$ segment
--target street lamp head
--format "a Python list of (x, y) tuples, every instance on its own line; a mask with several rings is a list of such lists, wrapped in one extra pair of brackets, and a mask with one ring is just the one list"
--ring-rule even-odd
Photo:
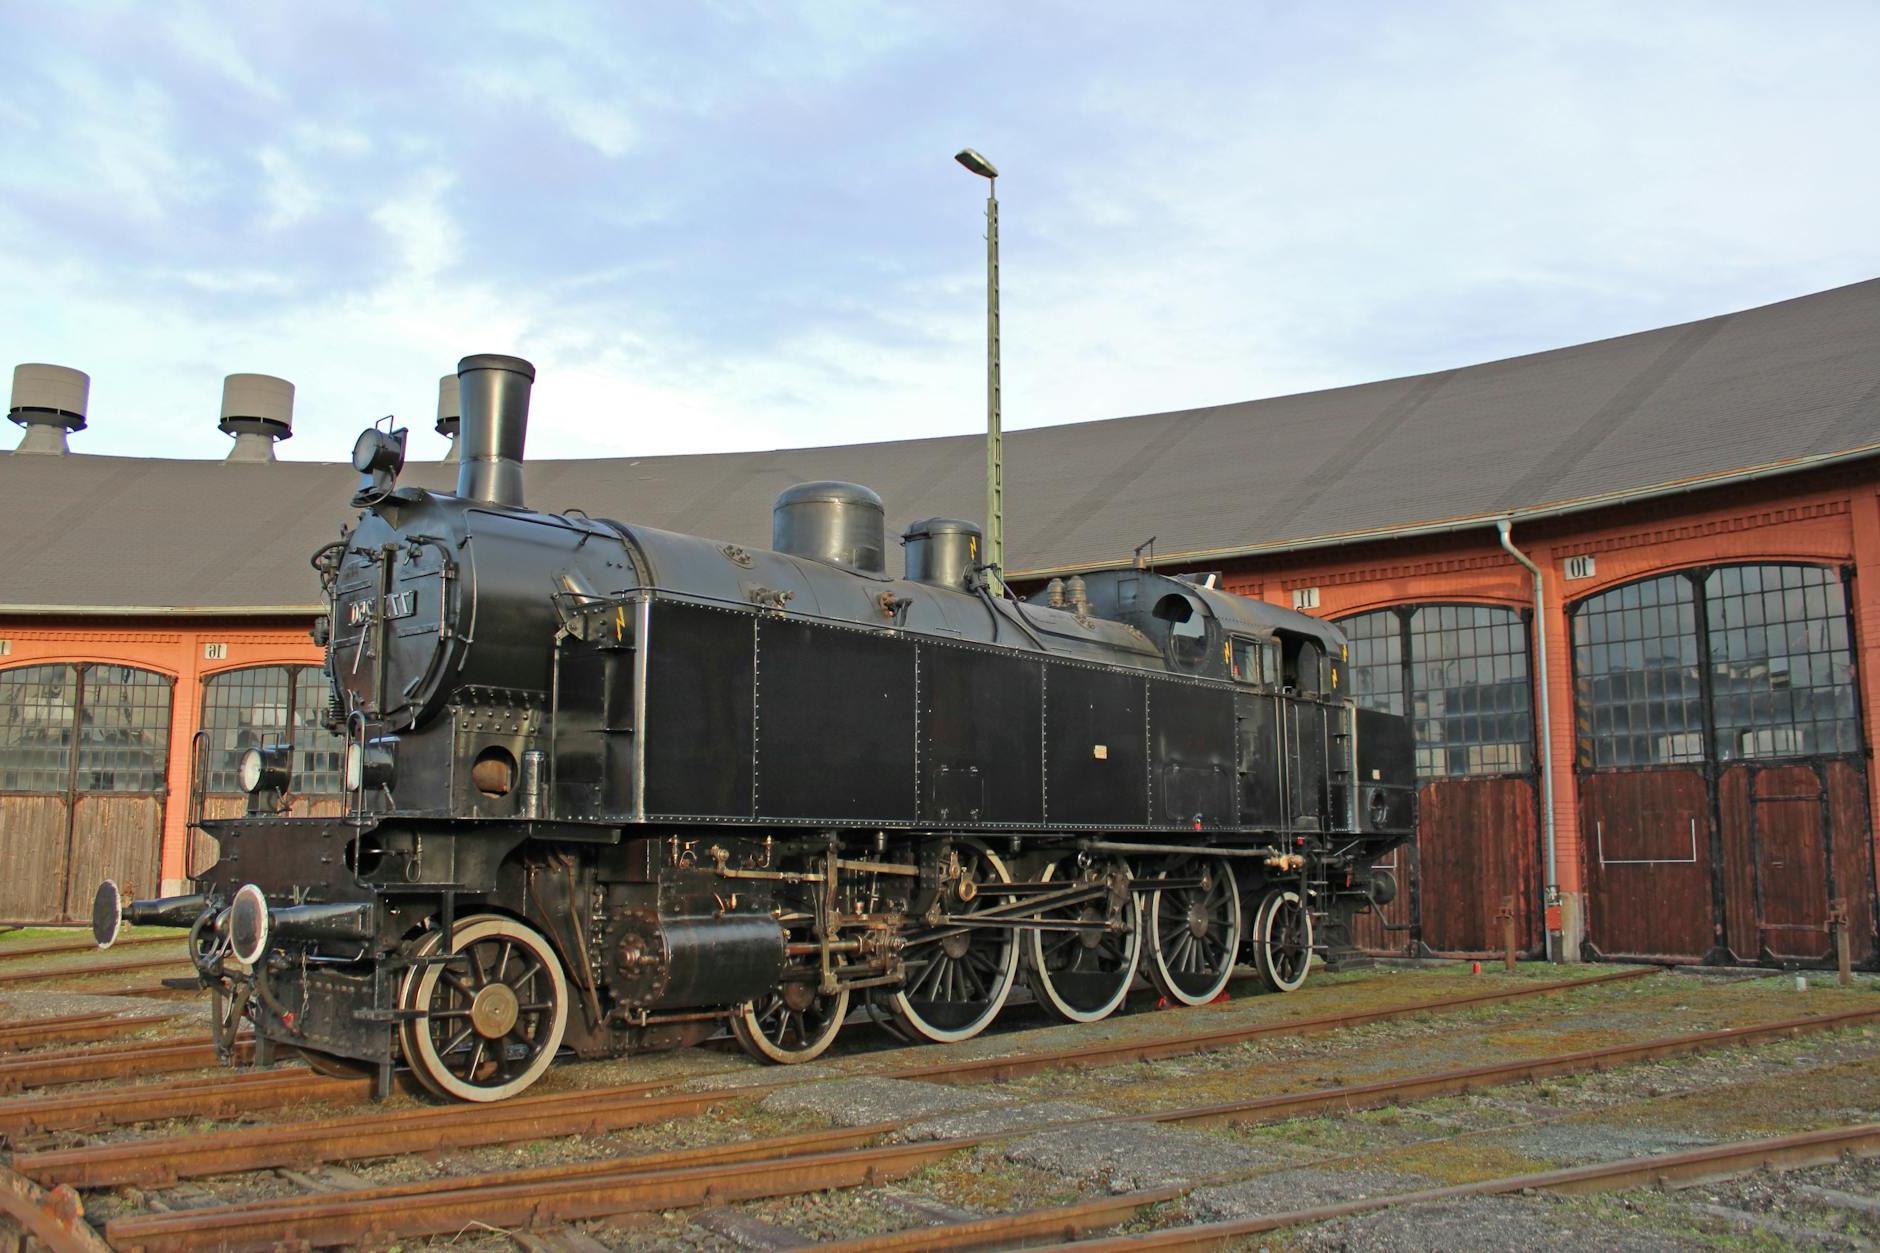
[(998, 172), (995, 166), (980, 153), (970, 148), (965, 148), (956, 154), (955, 160), (965, 168), (976, 175), (989, 179), (996, 179)]

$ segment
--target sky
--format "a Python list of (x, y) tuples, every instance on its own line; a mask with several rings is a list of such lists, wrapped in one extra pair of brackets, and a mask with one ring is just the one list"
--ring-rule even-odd
[(530, 456), (587, 457), (810, 446), (983, 430), (985, 334), (984, 184), (951, 160), (969, 144), (999, 165), (1005, 421), (1012, 428), (1183, 409), (1454, 367), (1727, 312), (1879, 275), (1880, 3), (1829, 3), (1122, 3), (1100, 0), (911, 3), (140, 3), (0, 1), (0, 362), (53, 361), (91, 374), (90, 428), (72, 436), (74, 452), (216, 458), (228, 448), (216, 425), (223, 374), (274, 373), (297, 384), (296, 431), (282, 458), (343, 461), (358, 430), (389, 412), (411, 427), (414, 459), (443, 455), (433, 424), (437, 378), (469, 352), (513, 352), (537, 364)]

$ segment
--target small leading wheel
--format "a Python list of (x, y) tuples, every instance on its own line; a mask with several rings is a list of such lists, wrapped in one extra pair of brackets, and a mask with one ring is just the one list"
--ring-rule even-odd
[(730, 1023), (732, 1033), (748, 1054), (774, 1064), (793, 1064), (814, 1060), (829, 1048), (848, 1014), (850, 994), (846, 987), (831, 995), (821, 995), (812, 983), (789, 981), (773, 992), (734, 1011)]
[[(521, 921), (485, 914), (457, 922), (454, 951), (465, 956), (461, 963), (420, 962), (407, 973), (401, 992), (401, 1008), (423, 1013), (401, 1023), (401, 1039), (406, 1062), (423, 1085), (440, 1096), (479, 1102), (501, 1100), (520, 1092), (539, 1078), (552, 1062), (565, 1030), (569, 990), (559, 959), (542, 935)], [(427, 958), (442, 951), (443, 932), (433, 930), (418, 945), (414, 955)]]
[(1093, 1022), (1108, 1016), (1123, 1004), (1138, 966), (1141, 947), (1140, 904), (1129, 890), (1127, 866), (1114, 861), (1079, 870), (1076, 855), (1067, 855), (1045, 866), (1040, 880), (1045, 882), (1078, 883), (1105, 890), (1092, 899), (1043, 911), (1039, 917), (1048, 922), (1085, 924), (1078, 930), (1028, 930), (1023, 941), (1027, 967), (1027, 980), (1041, 1008), (1050, 1016), (1067, 1022)]
[(1312, 920), (1299, 892), (1289, 888), (1274, 888), (1264, 895), (1256, 911), (1251, 945), (1255, 968), (1265, 985), (1274, 992), (1296, 991), (1305, 982), (1311, 963), (1313, 940)]
[(1241, 936), (1241, 914), (1237, 882), (1231, 867), (1224, 859), (1183, 857), (1169, 860), (1159, 878), (1199, 881), (1197, 886), (1156, 889), (1149, 894), (1150, 978), (1160, 993), (1171, 1001), (1192, 1007), (1213, 1000), (1225, 987), (1231, 975)]
[[(914, 1042), (950, 1043), (973, 1037), (990, 1024), (1005, 1005), (1016, 979), (1020, 948), (1011, 927), (963, 927), (951, 930), (942, 928), (940, 937), (916, 941), (906, 949), (907, 980), (886, 999), (886, 1006), (899, 1030)], [(961, 874), (946, 889), (945, 906), (952, 911), (971, 911), (980, 884), (1012, 882), (1010, 874), (1000, 857), (977, 842), (962, 842), (954, 846)]]

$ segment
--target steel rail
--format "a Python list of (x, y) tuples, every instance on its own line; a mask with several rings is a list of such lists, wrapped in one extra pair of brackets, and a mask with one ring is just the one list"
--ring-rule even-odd
[(4, 1167), (0, 1167), (0, 1211), (13, 1218), (27, 1234), (53, 1253), (110, 1253), (109, 1247), (86, 1221), (80, 1199), (71, 1188), (62, 1186), (46, 1191)]
[(126, 984), (105, 988), (74, 988), (68, 990), (78, 994), (103, 997), (148, 998), (155, 997), (164, 998), (182, 995), (194, 996), (206, 990), (192, 975), (179, 975), (180, 987), (166, 981), (146, 984)]
[(1597, 1072), (1607, 1068), (1784, 1037), (1834, 1030), (1880, 1020), (1880, 1005), (1845, 1011), (1693, 1033), (1648, 1041), (1619, 1044), (1542, 1058), (1526, 1059), (1359, 1084), (1272, 1095), (1166, 1113), (1122, 1116), (1121, 1120), (1193, 1123), (1276, 1122), (1327, 1108), (1353, 1109), (1467, 1093), (1476, 1089), (1525, 1082), (1563, 1074)]
[(90, 1013), (64, 1016), (0, 1025), (0, 1053), (17, 1052), (54, 1045), (68, 1045), (89, 1042), (127, 1033), (170, 1020), (168, 1015), (117, 1016), (115, 1011), (97, 1011)]
[(1706, 1148), (1526, 1174), (1279, 1213), (1052, 1246), (1061, 1253), (1125, 1253), (1145, 1249), (1211, 1250), (1251, 1235), (1408, 1205), (1532, 1190), (1580, 1194), (1666, 1184), (1688, 1184), (1719, 1180), (1765, 1168), (1785, 1170), (1833, 1162), (1846, 1152), (1868, 1157), (1880, 1153), (1880, 1123), (1865, 1124), (1738, 1142)]
[(668, 1085), (659, 1082), (597, 1090), (575, 1090), (484, 1105), (433, 1106), (199, 1135), (141, 1139), (15, 1156), (15, 1169), (42, 1182), (64, 1182), (80, 1188), (129, 1184), (165, 1186), (181, 1179), (279, 1167), (301, 1168), (329, 1161), (385, 1157), (449, 1147), (466, 1147), (599, 1133), (698, 1113), (769, 1088), (720, 1089), (678, 1093), (658, 1091)]
[(127, 1124), (181, 1118), (213, 1118), (322, 1101), (359, 1101), (370, 1093), (370, 1080), (323, 1076), (296, 1068), (134, 1085), (104, 1090), (67, 1091), (0, 1100), (0, 1140), (17, 1146), (24, 1137), (48, 1131), (91, 1130)]
[[(99, 951), (95, 940), (88, 938), (74, 938), (24, 943), (16, 945), (0, 944), (0, 963), (37, 956), (73, 952)], [(162, 943), (181, 945), (184, 937), (179, 934), (170, 934), (124, 937), (113, 943), (113, 949), (141, 946)]]
[(58, 980), (70, 981), (116, 974), (169, 967), (185, 968), (189, 965), (187, 955), (180, 953), (174, 956), (133, 958), (129, 960), (85, 965), (72, 965), (26, 971), (0, 970), (0, 985)]
[(763, 1158), (732, 1163), (598, 1174), (582, 1177), (485, 1184), (470, 1188), (450, 1187), (378, 1201), (322, 1196), (317, 1203), (291, 1206), (239, 1205), (146, 1215), (111, 1221), (105, 1233), (114, 1246), (152, 1252), (209, 1247), (224, 1250), (374, 1241), (412, 1230), (451, 1231), (471, 1222), (501, 1227), (526, 1226), (870, 1185), (901, 1178), (960, 1149), (990, 1139), (977, 1136), (970, 1140), (937, 1140)]
[[(113, 1078), (176, 1072), (217, 1066), (219, 1062), (214, 1045), (206, 1036), (177, 1040), (163, 1040), (103, 1047), (59, 1049), (0, 1059), (0, 1093), (13, 1093), (27, 1089)], [(242, 1061), (252, 1057), (252, 1039), (237, 1041), (235, 1056)]]
[[(311, 1210), (324, 1210), (334, 1203), (399, 1203), (400, 1210), (414, 1216), (407, 1221), (421, 1225), (424, 1213), (441, 1214), (452, 1231), (458, 1221), (450, 1216), (450, 1198), (438, 1198), (439, 1193), (478, 1193), (487, 1188), (514, 1185), (547, 1185), (575, 1180), (632, 1175), (671, 1169), (803, 1156), (862, 1147), (901, 1128), (904, 1123), (890, 1122), (848, 1128), (834, 1127), (753, 1141), (742, 1141), (624, 1157), (503, 1170), (349, 1190), (339, 1197), (329, 1193), (309, 1193), (195, 1209), (191, 1213), (231, 1224), (221, 1230), (235, 1233), (265, 1229), (278, 1219)], [(130, 1215), (122, 1220), (133, 1236), (145, 1231), (145, 1220), (155, 1221), (160, 1214)]]
[(894, 1253), (899, 1250), (936, 1251), (1001, 1248), (1056, 1237), (1074, 1241), (1086, 1233), (1118, 1226), (1149, 1206), (1181, 1198), (1190, 1190), (1185, 1184), (1165, 1187), (1124, 1193), (1076, 1203), (937, 1226), (918, 1227), (898, 1232), (815, 1244), (820, 1253)]
[[(309, 1196), (131, 1217), (113, 1222), (107, 1231), (113, 1242), (147, 1249), (264, 1247), (274, 1239), (326, 1244), (455, 1230), (469, 1219), (504, 1227), (824, 1190), (896, 1178), (938, 1156), (1023, 1134), (1098, 1124), (1202, 1121), (1272, 1121), (1294, 1116), (1303, 1109), (1381, 1104), (1392, 1086), (1406, 1100), (1543, 1075), (1560, 1074), (1814, 1030), (1828, 1030), (1880, 1017), (1879, 1008), (1701, 1033), (1440, 1075), (1251, 1099), (1231, 1106), (1213, 1105), (1143, 1114), (1045, 1121), (996, 1133), (803, 1153), (805, 1142), (828, 1150), (830, 1134), (866, 1139), (904, 1129), (909, 1123), (880, 1124), (839, 1133), (816, 1132), (713, 1149), (714, 1165), (688, 1164), (683, 1171), (661, 1158), (616, 1159), (584, 1164), (575, 1175), (563, 1167), (438, 1180), (333, 1197)], [(33, 1178), (85, 1182), (55, 1168), (75, 1152), (16, 1158), (16, 1169)], [(916, 1160), (905, 1156), (911, 1146), (921, 1151)], [(1467, 1087), (1450, 1086), (1466, 1074)]]
[(1052, 1069), (1108, 1066), (1223, 1049), (1270, 1035), (1304, 1035), (1432, 1012), (1450, 1012), (1513, 999), (1519, 999), (1638, 979), (1661, 973), (1659, 966), (1636, 966), (1587, 978), (1553, 981), (1435, 1000), (1232, 1028), (1200, 1034), (1146, 1041), (1103, 1042), (1050, 1053), (940, 1062), (896, 1071), (892, 1077), (954, 1083), (1002, 1080)]

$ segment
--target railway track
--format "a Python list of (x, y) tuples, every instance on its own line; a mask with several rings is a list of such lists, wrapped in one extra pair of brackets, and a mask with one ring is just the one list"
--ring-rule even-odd
[[(83, 938), (61, 939), (13, 944), (0, 944), (0, 964), (16, 960), (67, 953), (96, 952), (96, 943), (88, 934)], [(185, 942), (182, 937), (174, 933), (155, 935), (121, 937), (113, 946), (114, 950), (158, 944), (169, 944), (181, 948)]]
[(53, 981), (71, 982), (98, 977), (164, 968), (186, 969), (189, 961), (183, 953), (154, 957), (138, 957), (127, 960), (79, 965), (65, 965), (42, 969), (22, 970), (0, 969), (0, 986), (6, 986)]
[[(102, 1047), (76, 1047), (44, 1050), (0, 1059), (0, 1093), (15, 1093), (30, 1089), (106, 1079), (137, 1077), (199, 1069), (219, 1065), (213, 1042), (204, 1036), (183, 1039), (157, 1040)], [(252, 1041), (237, 1041), (236, 1057), (244, 1062), (252, 1058)]]
[(105, 1090), (86, 1090), (40, 1095), (0, 1102), (0, 1139), (18, 1148), (30, 1137), (46, 1133), (95, 1131), (115, 1126), (183, 1118), (214, 1119), (317, 1102), (363, 1102), (369, 1093), (369, 1081), (322, 1076), (298, 1066), (281, 1069), (132, 1085)]
[(96, 1011), (0, 1025), (0, 1054), (22, 1052), (34, 1049), (81, 1044), (130, 1033), (169, 1020), (167, 1015), (141, 1015), (121, 1016), (115, 1011)]
[[(695, 1151), (463, 1177), (328, 1195), (302, 1196), (116, 1219), (106, 1229), (112, 1244), (149, 1250), (262, 1247), (280, 1241), (328, 1244), (455, 1231), (468, 1221), (512, 1227), (805, 1193), (891, 1181), (958, 1151), (1036, 1131), (1118, 1122), (1195, 1124), (1275, 1121), (1318, 1110), (1344, 1110), (1442, 1095), (1828, 1030), (1880, 1020), (1878, 1007), (1375, 1082), (1143, 1114), (1039, 1122), (995, 1134), (942, 1138), (911, 1143), (872, 1143), (909, 1125), (894, 1123), (749, 1141)], [(134, 1155), (89, 1149), (21, 1157), (15, 1168), (36, 1182), (88, 1185), (121, 1177)], [(1055, 1212), (1032, 1232), (1053, 1233), (1068, 1218)], [(1101, 1226), (1087, 1206), (1080, 1210), (1085, 1227)], [(664, 1101), (651, 1095), (645, 1109), (657, 1109)]]
[[(1788, 1170), (1832, 1162), (1847, 1153), (1864, 1156), (1880, 1155), (1880, 1122), (1737, 1142), (1693, 1150), (1525, 1174), (1228, 1221), (1171, 1228), (1148, 1233), (1066, 1243), (1050, 1247), (1082, 1253), (1125, 1253), (1142, 1249), (1201, 1250), (1220, 1248), (1248, 1236), (1406, 1205), (1529, 1191), (1588, 1193), (1669, 1184), (1690, 1184), (1721, 1180), (1762, 1169)], [(930, 1248), (967, 1246), (929, 1243)]]
[[(1229, 1047), (1273, 1034), (1311, 1033), (1421, 1013), (1455, 1012), (1493, 1002), (1549, 995), (1577, 987), (1627, 981), (1657, 973), (1654, 967), (1638, 967), (1586, 979), (1557, 981), (1367, 1010), (1276, 1022), (1168, 1039), (1112, 1044), (893, 1070), (890, 1077), (959, 1082), (991, 1081), (1051, 1068), (1108, 1065)], [(363, 1088), (322, 1083), (304, 1092), (250, 1075), (237, 1092), (219, 1093), (211, 1080), (169, 1085), (158, 1091), (138, 1087), (89, 1091), (81, 1096), (36, 1095), (0, 1098), (0, 1134), (16, 1144), (25, 1135), (54, 1130), (86, 1130), (187, 1116), (220, 1117), (226, 1112), (251, 1112), (300, 1104), (310, 1099), (348, 1101), (363, 1099)], [(100, 1050), (66, 1055), (35, 1054), (18, 1060), (9, 1078), (6, 1059), (0, 1059), (0, 1092), (17, 1092), (98, 1078), (129, 1078), (185, 1071), (215, 1064), (206, 1037), (130, 1045), (109, 1055)], [(779, 1072), (778, 1084), (797, 1081)]]
[(1545, 996), (1585, 987), (1627, 982), (1660, 974), (1660, 967), (1631, 967), (1583, 979), (1573, 979), (1472, 993), (1431, 1002), (1394, 1005), (1301, 1019), (1292, 1019), (1151, 1041), (1103, 1042), (1049, 1053), (948, 1061), (898, 1070), (893, 1077), (950, 1083), (966, 1083), (1002, 1080), (1053, 1069), (1101, 1067), (1221, 1050), (1268, 1036), (1313, 1034), (1412, 1016), (1425, 1012), (1455, 1012), (1501, 1002)]
[[(203, 1175), (335, 1161), (358, 1155), (355, 1145), (372, 1145), (389, 1154), (448, 1144), (459, 1148), (508, 1142), (526, 1130), (529, 1138), (598, 1133), (691, 1114), (803, 1081), (786, 1070), (769, 1082), (707, 1091), (680, 1091), (675, 1081), (656, 1081), (599, 1089), (525, 1096), (492, 1107), (444, 1106), (397, 1114), (371, 1113), (285, 1127), (135, 1142), (93, 1150), (69, 1150), (72, 1174), (57, 1177), (83, 1186), (166, 1182)], [(1110, 1065), (1222, 1049), (1269, 1036), (1313, 1033), (1425, 1013), (1444, 1013), (1650, 976), (1656, 968), (1640, 967), (1577, 980), (1553, 981), (1427, 1001), (1159, 1039), (1113, 1042), (938, 1066), (918, 1065), (890, 1069), (885, 1077), (988, 1083), (1039, 1070)], [(362, 1100), (364, 1084), (348, 1080), (309, 1086), (265, 1080), (265, 1072), (223, 1089), (214, 1081), (0, 1102), (0, 1131), (14, 1140), (36, 1132), (83, 1129), (193, 1115), (210, 1117), (301, 1104), (310, 1099)], [(28, 1073), (42, 1086), (96, 1076), (85, 1057), (99, 1058), (122, 1073), (147, 1074), (213, 1065), (213, 1049), (204, 1040), (129, 1049), (109, 1057), (97, 1051), (52, 1060)], [(0, 1083), (6, 1082), (5, 1062), (0, 1062)]]

